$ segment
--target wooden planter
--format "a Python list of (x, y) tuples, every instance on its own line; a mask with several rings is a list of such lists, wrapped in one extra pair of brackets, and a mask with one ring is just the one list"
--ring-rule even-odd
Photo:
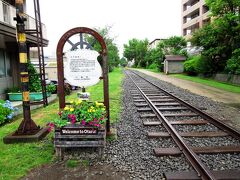
[(63, 150), (66, 148), (80, 148), (89, 147), (98, 148), (99, 152), (102, 156), (103, 149), (105, 145), (106, 140), (106, 136), (105, 127), (95, 128), (91, 127), (87, 127), (76, 124), (72, 125), (67, 125), (62, 128), (56, 129), (55, 128), (54, 145), (56, 151), (56, 155), (62, 157), (63, 155)]

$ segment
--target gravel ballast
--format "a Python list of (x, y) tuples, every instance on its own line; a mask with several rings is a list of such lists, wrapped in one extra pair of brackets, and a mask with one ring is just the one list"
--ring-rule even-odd
[[(138, 112), (132, 94), (139, 94), (131, 80), (126, 76), (122, 84), (123, 88), (122, 109), (119, 122), (113, 126), (117, 129), (117, 140), (112, 141), (108, 141), (104, 150), (104, 154), (101, 160), (99, 160), (99, 155), (90, 149), (89, 150), (68, 152), (65, 155), (65, 162), (69, 159), (76, 159), (81, 162), (86, 161), (90, 163), (87, 168), (72, 169), (69, 173), (64, 166), (64, 162), (60, 165), (56, 165), (56, 169), (60, 167), (60, 170), (65, 177), (59, 179), (78, 179), (81, 177), (96, 179), (112, 179), (116, 180), (133, 179), (149, 179), (153, 180), (158, 179), (163, 179), (164, 172), (193, 171), (193, 169), (184, 156), (176, 157), (169, 156), (155, 157), (153, 148), (177, 147), (171, 138), (157, 138), (149, 139), (147, 136), (147, 132), (166, 132), (165, 128), (160, 125), (156, 127), (144, 127), (143, 122), (143, 118), (140, 118), (140, 114), (146, 114)], [(199, 108), (204, 108), (206, 112), (223, 121), (230, 120), (232, 116), (239, 116), (239, 110), (231, 107), (229, 108), (221, 103), (215, 102), (205, 97), (193, 94), (188, 91), (176, 87), (170, 84), (140, 73), (145, 77), (156, 84), (160, 86), (167, 91), (172, 93), (176, 96)], [(199, 155), (205, 165), (213, 170), (236, 169), (240, 167), (240, 153), (231, 154)], [(200, 138), (184, 138), (187, 144), (191, 144), (196, 147), (200, 147), (208, 145), (216, 146), (217, 145), (240, 145), (239, 141), (232, 139), (228, 142), (225, 143), (227, 137), (215, 138), (216, 137), (203, 140)], [(192, 131), (217, 131), (218, 129), (212, 126), (189, 126), (173, 125), (178, 130), (184, 132), (191, 130)], [(30, 177), (24, 178), (26, 180), (35, 179), (45, 179), (52, 173), (50, 165), (48, 168), (40, 168), (31, 174)], [(148, 119), (144, 119), (144, 121), (159, 121), (153, 117)], [(182, 120), (181, 118), (169, 117), (173, 121)], [(41, 173), (46, 169), (50, 172)], [(191, 117), (187, 119), (197, 119)], [(97, 170), (91, 171), (92, 168)], [(145, 104), (144, 102), (137, 104)]]
[[(148, 127), (150, 128), (143, 127), (142, 120), (139, 115), (133, 101), (134, 100), (131, 95), (131, 91), (135, 92), (135, 88), (130, 79), (126, 78), (123, 83), (123, 93), (124, 95), (122, 99), (123, 106), (123, 110), (121, 114), (121, 121), (117, 124), (118, 136), (118, 140), (109, 144), (106, 149), (106, 153), (108, 154), (107, 162), (111, 163), (117, 168), (130, 172), (130, 177), (138, 179), (159, 179), (163, 178), (163, 173), (171, 171), (187, 171), (192, 170), (185, 157), (156, 157), (153, 152), (153, 148), (160, 147), (176, 147), (173, 141), (168, 138), (160, 139), (148, 139), (145, 132), (152, 131), (164, 131), (163, 127)], [(168, 83), (160, 81), (148, 76), (143, 75), (166, 90), (167, 91), (172, 92), (178, 97), (200, 108), (204, 107), (207, 112), (219, 111), (219, 103), (213, 102), (207, 98), (190, 93), (187, 91), (176, 87)], [(232, 159), (236, 159), (236, 155), (240, 158), (239, 154), (229, 155), (231, 154), (224, 155), (214, 155), (221, 159), (220, 164), (216, 159), (213, 164), (212, 158), (206, 159), (207, 155), (202, 156), (208, 167), (214, 167), (214, 170), (218, 170), (229, 169), (221, 163), (225, 160), (228, 162)], [(177, 125), (177, 129), (184, 131), (193, 130), (200, 131), (204, 131), (203, 128), (206, 128), (207, 131), (215, 131), (218, 129), (212, 126), (198, 127), (189, 126), (187, 130), (182, 127)], [(210, 141), (208, 140), (195, 139), (195, 140), (188, 139), (188, 143), (192, 143), (196, 146), (200, 146), (209, 145)], [(222, 144), (225, 144), (221, 141), (225, 138), (213, 138), (214, 141), (213, 145)], [(235, 167), (239, 166), (239, 161), (235, 162), (231, 162), (231, 167)], [(224, 119), (224, 114), (218, 113), (218, 118)], [(239, 142), (234, 140), (230, 141), (239, 144)], [(229, 145), (233, 143), (225, 143)], [(154, 122), (154, 119), (150, 120)], [(215, 156), (208, 156), (213, 157)]]

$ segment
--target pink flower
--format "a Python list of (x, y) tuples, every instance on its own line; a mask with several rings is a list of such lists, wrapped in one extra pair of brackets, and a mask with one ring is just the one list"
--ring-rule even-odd
[(53, 125), (55, 124), (51, 122), (47, 125), (49, 126), (48, 130), (49, 132), (53, 130), (55, 125)]
[(73, 113), (71, 116), (72, 121), (74, 118), (76, 121), (76, 117)]
[(75, 124), (76, 120), (77, 119), (72, 119), (71, 122), (73, 124)]
[(84, 125), (86, 125), (86, 121), (84, 120), (82, 120), (82, 125), (86, 126)]
[(47, 125), (52, 128), (54, 127), (54, 123), (51, 122)]
[(100, 127), (100, 124), (93, 124), (95, 125), (93, 126)]

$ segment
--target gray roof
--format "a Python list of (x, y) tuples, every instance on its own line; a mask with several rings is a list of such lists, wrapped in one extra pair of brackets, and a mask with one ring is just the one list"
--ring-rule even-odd
[(166, 59), (164, 60), (171, 61), (185, 61), (186, 59), (186, 57), (185, 56), (175, 55), (165, 55)]

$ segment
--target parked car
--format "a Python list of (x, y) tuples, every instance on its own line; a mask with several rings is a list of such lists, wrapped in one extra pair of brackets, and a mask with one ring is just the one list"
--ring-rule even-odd
[(76, 90), (80, 87), (77, 86), (74, 86), (69, 83), (69, 81), (64, 78), (64, 83), (69, 84), (70, 85), (72, 90)]
[[(65, 91), (67, 91), (66, 94), (69, 94), (71, 90), (76, 90), (80, 87), (76, 86), (74, 86), (70, 85), (70, 84), (65, 78), (64, 83)], [(51, 81), (50, 79), (51, 83), (52, 83), (56, 86), (56, 90), (58, 85), (58, 80), (52, 79)], [(56, 92), (57, 94), (57, 89)]]

